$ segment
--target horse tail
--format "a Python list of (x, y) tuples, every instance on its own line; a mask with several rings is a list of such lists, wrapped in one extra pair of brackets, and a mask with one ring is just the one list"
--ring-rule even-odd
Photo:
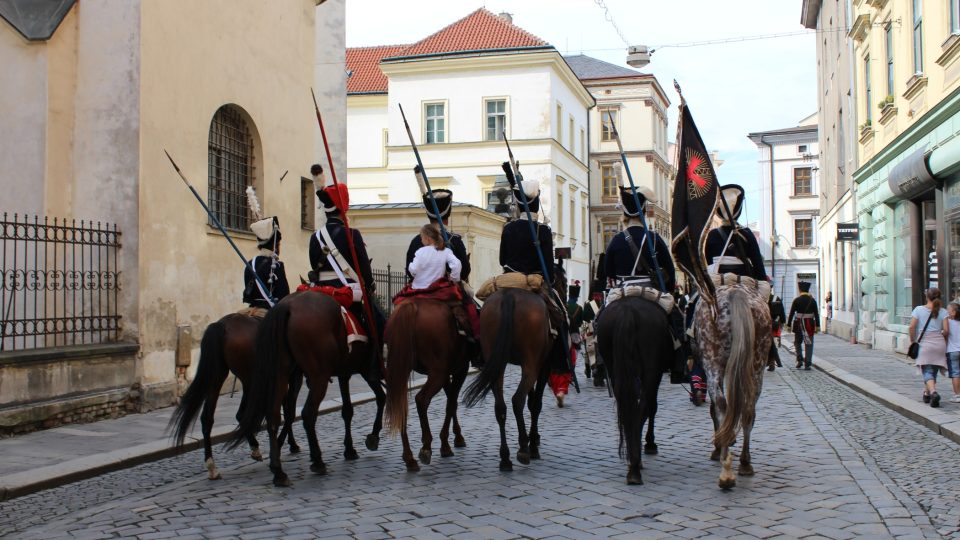
[(226, 327), (222, 319), (209, 325), (204, 332), (200, 345), (200, 355), (196, 373), (193, 380), (181, 398), (169, 422), (168, 429), (173, 427), (173, 435), (177, 447), (182, 446), (185, 438), (193, 425), (206, 399), (210, 386), (218, 382), (217, 374), (222, 370), (225, 363), (223, 351), (226, 338)]
[(408, 412), (408, 384), (410, 375), (415, 365), (415, 325), (418, 313), (418, 307), (416, 301), (407, 301), (399, 305), (391, 316), (390, 321), (387, 367), (385, 376), (386, 386), (386, 398), (385, 413), (388, 432), (392, 434), (398, 434), (406, 427)]
[(284, 346), (284, 352), (289, 353), (287, 336), (290, 314), (290, 310), (287, 304), (281, 303), (270, 309), (260, 325), (256, 337), (255, 357), (250, 387), (242, 389), (246, 400), (246, 406), (237, 428), (233, 433), (226, 448), (232, 449), (238, 446), (250, 436), (256, 435), (274, 403), (278, 360), (278, 348)]
[(755, 380), (751, 369), (756, 327), (746, 292), (733, 287), (728, 296), (731, 335), (730, 354), (726, 366), (723, 380), (727, 410), (722, 422), (715, 434), (715, 443), (723, 447), (732, 445), (741, 423), (741, 417), (744, 407), (754, 392)]
[(612, 313), (606, 313), (605, 320), (609, 321), (612, 343), (610, 364), (612, 368), (610, 375), (617, 408), (617, 418), (620, 436), (619, 445), (619, 453), (622, 458), (626, 441), (636, 437), (636, 430), (642, 430), (643, 412), (645, 405), (641, 366), (645, 357), (649, 356), (650, 343), (649, 338), (642, 330), (645, 324), (640, 311), (634, 303), (626, 300)]
[(475, 406), (489, 393), (502, 377), (510, 358), (514, 332), (514, 314), (516, 303), (514, 293), (508, 289), (501, 296), (499, 308), (500, 324), (491, 351), (482, 369), (467, 388), (462, 402), (469, 407)]

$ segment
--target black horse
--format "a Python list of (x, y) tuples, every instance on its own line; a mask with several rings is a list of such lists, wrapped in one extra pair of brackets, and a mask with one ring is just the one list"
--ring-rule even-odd
[(654, 420), (657, 410), (657, 396), (663, 373), (669, 367), (674, 351), (668, 320), (662, 308), (654, 302), (638, 297), (625, 297), (608, 305), (597, 318), (596, 331), (599, 353), (605, 365), (617, 405), (618, 428), (620, 432), (619, 453), (622, 458), (625, 446), (629, 463), (627, 478), (627, 484), (642, 484), (641, 440), (644, 423), (649, 419), (644, 450), (646, 454), (658, 454), (654, 431)]

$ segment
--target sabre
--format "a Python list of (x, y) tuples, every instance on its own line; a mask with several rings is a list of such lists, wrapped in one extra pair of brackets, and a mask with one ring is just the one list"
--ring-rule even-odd
[[(607, 116), (610, 122), (614, 138), (617, 144), (622, 162), (630, 185), (632, 196), (638, 211), (638, 215), (646, 234), (650, 234), (647, 226), (643, 210), (638, 197), (637, 191), (621, 141), (611, 112), (607, 110)], [(653, 262), (654, 271), (656, 272), (661, 292), (666, 290), (664, 279), (652, 245), (647, 242), (647, 249)]]
[[(360, 270), (359, 258), (357, 254), (352, 233), (350, 229), (346, 211), (341, 209), (340, 213), (345, 229), (348, 246), (354, 267), (356, 278), (361, 290), (363, 307), (373, 334), (371, 338), (375, 343), (374, 349), (379, 357), (381, 348), (376, 345), (380, 334), (376, 326), (376, 321), (373, 315), (372, 306), (362, 274)], [(311, 87), (311, 93), (315, 107), (316, 117), (319, 125), (332, 179), (339, 192), (339, 184), (334, 167), (322, 118), (313, 89)]]
[[(204, 209), (209, 217), (218, 228), (223, 235), (243, 262), (244, 267), (248, 267), (248, 262), (231, 237), (213, 212), (209, 208), (200, 196), (196, 190), (187, 179), (168, 152), (164, 148), (164, 152), (180, 177)], [(268, 289), (259, 277), (254, 270), (253, 275), (262, 292), (266, 293)], [(264, 294), (266, 302), (272, 307), (276, 304), (273, 298), (268, 297), (268, 294)]]
[(509, 162), (504, 162), (502, 167), (512, 187), (517, 185), (520, 196), (522, 205), (526, 214), (529, 228), (538, 258), (544, 277), (548, 283), (552, 283), (549, 271), (542, 253), (540, 240), (535, 228), (528, 202), (522, 184), (522, 175), (519, 170), (519, 166), (513, 154), (504, 130), (502, 133), (508, 152)]
[(403, 111), (402, 105), (398, 104), (408, 137), (416, 159), (419, 172), (415, 168), (415, 174), (419, 174), (418, 181), (422, 179), (427, 194), (430, 200), (434, 213), (437, 217), (437, 221), (445, 244), (449, 243), (449, 235), (444, 226), (440, 214), (439, 209), (431, 188), (416, 144), (415, 144), (411, 129)]

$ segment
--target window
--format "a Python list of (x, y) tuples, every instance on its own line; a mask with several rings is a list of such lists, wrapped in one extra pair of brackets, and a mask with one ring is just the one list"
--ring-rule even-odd
[(618, 234), (619, 230), (616, 222), (608, 223), (610, 222), (604, 222), (602, 225), (602, 242), (604, 251), (608, 247), (613, 238)]
[(923, 73), (922, 35), (922, 0), (913, 0), (913, 61), (914, 73)]
[(799, 248), (805, 248), (813, 246), (813, 232), (812, 219), (808, 218), (798, 219), (794, 220), (795, 238), (794, 247)]
[(503, 134), (506, 128), (506, 99), (485, 100), (486, 136), (485, 140), (490, 141), (503, 140)]
[(583, 206), (581, 206), (581, 226), (582, 234), (581, 241), (586, 244), (589, 240), (588, 233), (588, 223), (587, 206), (587, 202), (585, 198), (583, 201)]
[(555, 231), (562, 236), (564, 231), (564, 204), (562, 188), (563, 190), (563, 185), (559, 182), (557, 183), (556, 204), (556, 226)]
[(894, 55), (893, 44), (892, 23), (887, 25), (885, 32), (886, 71), (886, 81), (887, 87), (886, 89), (887, 95), (894, 95)]
[(382, 129), (382, 156), (381, 163), (383, 167), (388, 166), (388, 150), (389, 138), (387, 129)]
[(950, 32), (953, 34), (960, 34), (960, 0), (949, 0), (948, 4), (950, 23)]
[(613, 131), (613, 127), (618, 121), (618, 111), (616, 108), (606, 107), (599, 110), (601, 117), (601, 141), (614, 141)]
[(798, 153), (802, 155), (807, 153), (808, 151), (808, 145), (798, 145)]
[(864, 68), (865, 108), (866, 112), (865, 119), (867, 123), (872, 122), (872, 109), (873, 105), (870, 64), (870, 56), (868, 53), (864, 58)]
[(840, 135), (839, 140), (836, 145), (838, 158), (837, 165), (838, 163), (839, 177), (843, 178), (846, 164), (846, 159), (845, 155), (846, 151), (847, 138), (844, 125), (844, 117), (842, 108), (838, 110), (838, 121), (837, 119), (838, 132)]
[(574, 119), (572, 115), (568, 119), (568, 148), (571, 153), (575, 152), (574, 151), (574, 140), (575, 134), (574, 123)]
[(812, 167), (798, 167), (793, 170), (793, 176), (794, 196), (806, 196), (813, 195), (812, 180)]
[(509, 184), (505, 175), (497, 175), (493, 187), (493, 188), (485, 193), (486, 205), (487, 210), (497, 214), (508, 214), (510, 205), (513, 204), (513, 192), (510, 188)]
[(446, 141), (445, 107), (445, 103), (429, 103), (425, 105), (425, 140), (427, 144), (438, 143), (442, 143)]
[(216, 112), (211, 123), (208, 144), (208, 202), (210, 209), (225, 228), (236, 230), (246, 230), (251, 222), (246, 194), (246, 187), (254, 184), (253, 141), (250, 129), (239, 108), (231, 105), (225, 105)]
[(556, 114), (557, 130), (556, 139), (558, 143), (562, 144), (562, 106), (558, 103), (556, 106)]
[(575, 192), (571, 192), (570, 195), (569, 208), (570, 230), (570, 236), (572, 240), (576, 238), (576, 229), (575, 225), (576, 217), (576, 205)]
[(313, 180), (301, 177), (301, 191), (300, 224), (302, 229), (313, 230), (315, 222), (315, 195), (313, 187)]
[(613, 164), (601, 164), (600, 168), (602, 184), (602, 198), (614, 198), (618, 197), (618, 190), (619, 182), (616, 173), (615, 168)]
[(585, 131), (582, 127), (580, 130), (580, 155), (581, 161), (586, 162), (586, 146)]

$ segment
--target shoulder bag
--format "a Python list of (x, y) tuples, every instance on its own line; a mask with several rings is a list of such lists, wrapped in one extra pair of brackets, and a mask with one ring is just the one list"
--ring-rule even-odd
[(933, 315), (932, 309), (931, 312), (917, 341), (911, 343), (908, 349), (907, 356), (912, 359), (917, 359), (919, 354), (920, 346), (920, 341), (922, 340), (925, 333), (928, 325)]

